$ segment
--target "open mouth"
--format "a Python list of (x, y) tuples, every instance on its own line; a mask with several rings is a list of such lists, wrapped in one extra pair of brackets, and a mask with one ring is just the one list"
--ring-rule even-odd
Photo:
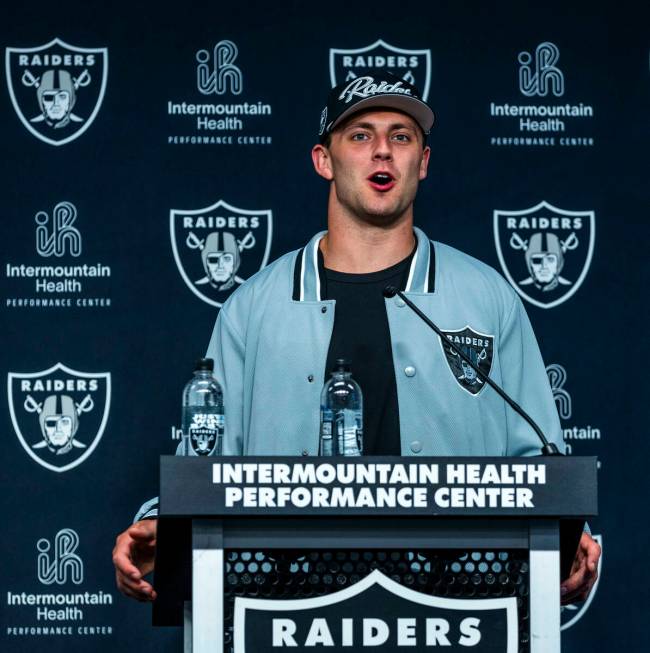
[(391, 189), (395, 184), (395, 179), (390, 173), (381, 171), (374, 173), (367, 178), (370, 182), (371, 186), (377, 190), (382, 191), (386, 191)]

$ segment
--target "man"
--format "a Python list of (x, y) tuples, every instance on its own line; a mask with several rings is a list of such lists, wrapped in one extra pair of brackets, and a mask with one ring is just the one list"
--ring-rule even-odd
[[(317, 455), (318, 449), (320, 391), (325, 377), (337, 357), (351, 358), (353, 374), (364, 392), (364, 454), (529, 456), (540, 452), (540, 444), (528, 425), (492, 391), (465, 370), (455, 356), (399, 298), (383, 299), (382, 288), (389, 283), (398, 286), (456, 342), (465, 347), (489, 375), (530, 412), (550, 439), (563, 449), (561, 428), (543, 363), (522, 303), (511, 287), (493, 269), (449, 247), (429, 240), (413, 223), (413, 204), (419, 182), (426, 177), (430, 151), (425, 141), (434, 117), (415, 87), (386, 73), (376, 73), (333, 88), (321, 118), (320, 141), (311, 152), (316, 172), (330, 182), (327, 232), (317, 233), (303, 249), (285, 255), (250, 279), (228, 299), (219, 313), (207, 355), (215, 360), (217, 378), (223, 380), (226, 417), (225, 455)], [(154, 600), (156, 591), (141, 577), (152, 569), (155, 534), (155, 505), (149, 501), (138, 514), (143, 519), (118, 537), (114, 553), (118, 586), (126, 594), (142, 600)], [(585, 598), (595, 581), (599, 546), (585, 533), (571, 576), (563, 584), (565, 602)]]

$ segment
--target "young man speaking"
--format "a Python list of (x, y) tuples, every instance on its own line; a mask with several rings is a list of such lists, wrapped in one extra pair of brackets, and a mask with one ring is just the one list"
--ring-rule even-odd
[[(330, 182), (327, 232), (317, 233), (303, 249), (284, 255), (245, 283), (222, 305), (206, 355), (215, 360), (217, 378), (223, 382), (226, 417), (225, 455), (318, 455), (320, 395), (323, 382), (336, 358), (348, 358), (364, 396), (364, 455), (476, 456), (517, 456), (538, 454), (541, 446), (534, 431), (397, 297), (386, 299), (381, 292), (388, 284), (401, 289), (427, 315), (487, 374), (531, 414), (551, 442), (564, 449), (558, 416), (536, 340), (520, 299), (506, 281), (489, 266), (448, 246), (432, 241), (414, 225), (413, 205), (419, 182), (426, 177), (430, 151), (426, 139), (435, 117), (415, 87), (387, 73), (376, 72), (333, 88), (321, 117), (319, 143), (311, 149), (315, 172)], [(151, 501), (139, 512), (136, 524), (119, 536), (114, 551), (118, 587), (126, 594), (144, 601), (156, 598), (152, 586), (141, 578), (153, 567), (156, 507)], [(584, 533), (571, 575), (563, 584), (563, 603), (585, 598), (596, 580), (599, 545)]]

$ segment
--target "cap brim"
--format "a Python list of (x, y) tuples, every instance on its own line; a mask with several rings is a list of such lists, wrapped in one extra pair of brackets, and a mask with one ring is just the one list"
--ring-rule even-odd
[(382, 94), (358, 101), (336, 118), (336, 119), (325, 132), (330, 132), (345, 119), (350, 116), (361, 111), (376, 107), (395, 109), (412, 117), (422, 129), (425, 134), (429, 133), (434, 122), (434, 114), (430, 107), (424, 102), (416, 98), (399, 94)]

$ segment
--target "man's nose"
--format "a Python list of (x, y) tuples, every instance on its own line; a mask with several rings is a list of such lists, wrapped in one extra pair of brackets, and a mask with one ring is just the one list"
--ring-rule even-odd
[(378, 160), (388, 160), (392, 159), (392, 149), (390, 141), (387, 135), (384, 136), (378, 135), (375, 140), (375, 146), (373, 154), (373, 159)]

